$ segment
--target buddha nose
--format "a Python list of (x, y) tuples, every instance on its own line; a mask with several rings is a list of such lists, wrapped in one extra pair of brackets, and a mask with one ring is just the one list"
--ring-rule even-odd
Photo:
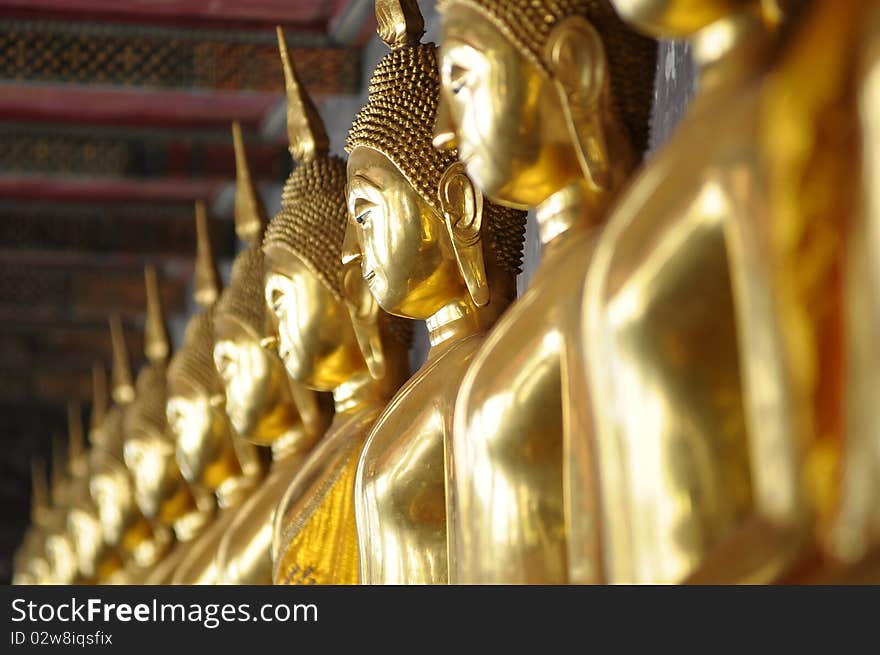
[(457, 148), (457, 139), (451, 114), (447, 102), (443, 93), (441, 93), (434, 129), (433, 146), (438, 150), (452, 150)]
[(345, 267), (359, 265), (362, 257), (360, 246), (356, 232), (356, 229), (351, 221), (347, 221), (344, 236), (342, 252), (342, 262)]

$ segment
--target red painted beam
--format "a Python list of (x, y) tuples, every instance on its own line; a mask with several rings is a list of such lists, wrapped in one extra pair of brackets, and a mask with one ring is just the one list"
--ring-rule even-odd
[(176, 179), (141, 180), (119, 178), (76, 178), (29, 176), (0, 176), (0, 198), (29, 199), (52, 201), (191, 201), (199, 199), (211, 201), (220, 190), (231, 181), (224, 179), (212, 179), (202, 180), (186, 178)]
[(68, 122), (115, 125), (120, 124), (184, 128), (229, 127), (233, 120), (238, 120), (247, 128), (258, 128), (267, 112), (280, 101), (280, 96), (273, 93), (152, 91), (104, 89), (72, 86), (47, 86), (16, 84), (0, 84), (0, 120)]
[(239, 21), (254, 21), (270, 23), (293, 23), (306, 24), (326, 21), (341, 3), (336, 0), (166, 0), (159, 2), (151, 0), (0, 0), (0, 8), (7, 9), (37, 10), (43, 12), (59, 12), (67, 14), (82, 14), (90, 16), (106, 16), (152, 20), (158, 18)]
[(20, 250), (0, 247), (0, 264), (14, 264), (31, 266), (35, 268), (57, 268), (101, 270), (116, 270), (120, 269), (141, 270), (148, 262), (161, 265), (166, 277), (171, 277), (166, 271), (173, 271), (175, 276), (189, 275), (194, 266), (194, 256), (158, 251), (148, 254), (125, 254), (97, 252), (73, 251)]

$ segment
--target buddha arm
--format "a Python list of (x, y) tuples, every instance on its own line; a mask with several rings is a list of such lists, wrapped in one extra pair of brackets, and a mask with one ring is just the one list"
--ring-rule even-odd
[(361, 457), (355, 491), (362, 584), (445, 584), (448, 580), (448, 515), (455, 512), (452, 483), (447, 485), (445, 462), (452, 460), (451, 445), (455, 399), (468, 365), (482, 339), (472, 338), (461, 343), (414, 375), (389, 404), (377, 421)]
[(450, 583), (562, 583), (566, 582), (565, 531), (562, 502), (562, 422), (560, 368), (561, 334), (544, 320), (548, 313), (533, 305), (541, 293), (533, 288), (497, 325), (474, 360), (463, 381), (456, 407), (451, 461), (456, 506), (451, 510)]

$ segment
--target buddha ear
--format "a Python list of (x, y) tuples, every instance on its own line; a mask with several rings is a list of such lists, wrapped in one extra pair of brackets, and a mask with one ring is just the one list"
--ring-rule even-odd
[(342, 258), (343, 266), (342, 279), (343, 297), (350, 316), (359, 348), (365, 360), (371, 375), (376, 381), (385, 378), (386, 364), (380, 329), (380, 308), (363, 278), (361, 267), (361, 253), (355, 230), (350, 222), (348, 222), (344, 239)]
[(484, 260), (481, 233), (484, 210), (484, 202), (483, 195), (466, 174), (464, 165), (459, 161), (447, 167), (440, 180), (438, 194), (441, 208), (459, 268), (472, 299), (477, 306), (487, 306), (490, 297)]
[(544, 62), (549, 69), (560, 99), (569, 132), (578, 154), (578, 158), (585, 175), (597, 188), (604, 189), (609, 187), (609, 165), (604, 130), (602, 125), (600, 100), (606, 84), (608, 72), (605, 50), (600, 35), (590, 22), (581, 16), (571, 16), (558, 22), (551, 32), (544, 53)]

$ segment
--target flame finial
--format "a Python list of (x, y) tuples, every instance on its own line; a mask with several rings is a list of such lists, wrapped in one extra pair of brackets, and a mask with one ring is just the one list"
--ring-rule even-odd
[(292, 157), (298, 162), (305, 163), (329, 152), (329, 140), (325, 126), (313, 102), (299, 78), (290, 56), (282, 28), (279, 25), (276, 29), (279, 49), (285, 80), (287, 110), (286, 111), (289, 148)]
[(197, 201), (195, 207), (197, 245), (196, 250), (196, 259), (194, 277), (194, 299), (202, 308), (207, 308), (213, 305), (218, 299), (222, 287), (213, 252), (210, 237), (206, 207), (204, 201)]
[(135, 396), (134, 386), (131, 372), (130, 361), (124, 335), (124, 331), (120, 317), (115, 313), (110, 319), (110, 326), (113, 355), (112, 382), (112, 398), (118, 404), (126, 404), (131, 402)]
[(240, 124), (236, 121), (232, 125), (233, 138), (236, 166), (235, 219), (235, 226), (237, 237), (249, 245), (257, 244), (261, 238), (267, 222), (267, 212), (253, 181), (246, 156)]

